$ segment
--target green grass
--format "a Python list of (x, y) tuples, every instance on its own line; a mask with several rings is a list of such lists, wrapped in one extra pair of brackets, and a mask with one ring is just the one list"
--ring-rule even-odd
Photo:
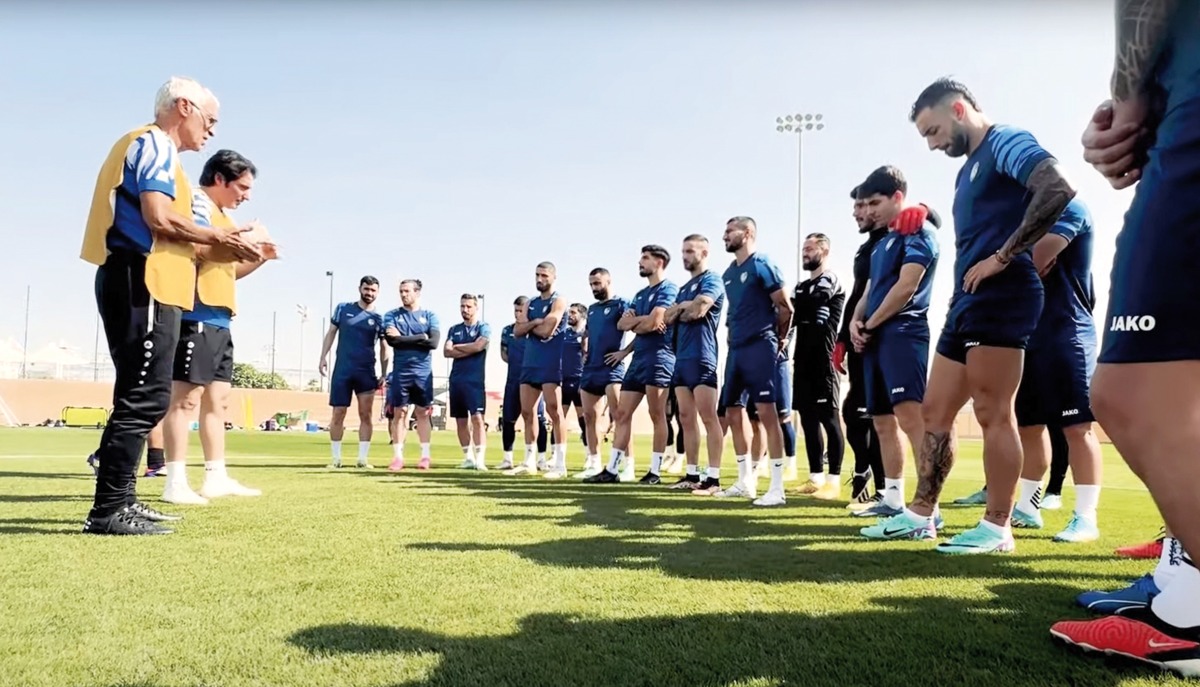
[[(77, 534), (91, 500), (92, 477), (83, 460), (99, 437), (93, 430), (6, 430), (0, 438), (0, 683), (25, 686), (460, 685), (686, 685), (1141, 685), (1174, 683), (1172, 678), (1135, 665), (1082, 658), (1051, 643), (1047, 629), (1055, 619), (1086, 616), (1072, 604), (1079, 590), (1116, 587), (1150, 569), (1150, 562), (1117, 560), (1113, 547), (1154, 537), (1160, 523), (1150, 500), (1116, 455), (1109, 452), (1101, 513), (1104, 538), (1092, 545), (1059, 545), (1049, 541), (1069, 517), (1070, 486), (1065, 510), (1046, 513), (1047, 529), (1018, 535), (1018, 552), (1010, 556), (943, 557), (928, 543), (871, 544), (856, 536), (864, 521), (847, 517), (841, 505), (821, 505), (798, 497), (774, 511), (634, 486), (593, 486), (454, 471), (461, 458), (452, 434), (441, 433), (434, 447), (436, 469), (426, 474), (326, 470), (328, 443), (322, 434), (229, 434), (229, 465), (234, 475), (266, 495), (171, 510), (187, 514), (174, 535), (154, 538), (85, 537)], [(978, 444), (967, 443), (946, 493), (952, 498), (977, 489), (981, 480)], [(976, 522), (980, 510), (945, 508), (947, 527), (954, 533)], [(154, 505), (162, 480), (139, 480), (139, 492)], [(389, 447), (380, 442), (372, 460), (385, 465)], [(199, 487), (201, 468), (192, 468), (192, 485)], [(572, 445), (573, 466), (582, 454)]]

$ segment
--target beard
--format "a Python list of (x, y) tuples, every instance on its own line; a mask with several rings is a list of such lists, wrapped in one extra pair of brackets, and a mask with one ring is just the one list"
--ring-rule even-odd
[(811, 271), (816, 269), (820, 267), (823, 263), (818, 260), (804, 260), (802, 264), (803, 269), (807, 271)]
[(608, 293), (607, 289), (602, 289), (598, 290), (592, 290), (593, 296), (597, 301), (603, 301), (608, 299)]
[(956, 158), (966, 155), (969, 147), (969, 140), (965, 131), (960, 128), (953, 133), (951, 141), (945, 152), (949, 157)]
[(726, 251), (729, 253), (733, 253), (737, 251), (743, 247), (745, 242), (744, 239), (733, 239), (726, 242)]

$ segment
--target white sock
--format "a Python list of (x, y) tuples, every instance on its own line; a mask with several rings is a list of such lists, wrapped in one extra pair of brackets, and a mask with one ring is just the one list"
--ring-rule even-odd
[(187, 487), (186, 463), (177, 461), (165, 462), (167, 473), (167, 484), (182, 487)]
[(595, 454), (589, 454), (587, 457), (585, 467), (589, 468), (594, 466), (599, 463), (599, 456)]
[(464, 461), (469, 461), (474, 462), (473, 448), (471, 445), (461, 446), (463, 453)]
[(689, 476), (699, 476), (699, 470), (698, 465), (694, 464), (688, 464), (686, 467), (686, 474)]
[(720, 480), (720, 472), (721, 468), (719, 467), (708, 466), (706, 469), (706, 476), (713, 480)]
[(1101, 489), (1101, 485), (1075, 485), (1076, 498), (1075, 513), (1090, 520), (1094, 523), (1097, 519), (1097, 508)]
[(567, 444), (559, 444), (554, 447), (553, 452), (555, 467), (558, 468), (564, 468), (566, 463)]
[(1153, 572), (1153, 580), (1160, 591), (1166, 590), (1182, 567), (1182, 547), (1177, 539), (1167, 536), (1163, 541), (1163, 547), (1158, 564)]
[(840, 484), (840, 474), (834, 474), (832, 473), (826, 476), (826, 484)]
[(932, 521), (932, 516), (924, 516), (917, 513), (906, 507), (903, 508), (904, 512), (908, 518), (913, 520), (928, 521)]
[(534, 461), (536, 453), (534, 444), (526, 444), (525, 449), (525, 453), (524, 462), (527, 464), (532, 465)]
[(893, 479), (891, 478), (885, 478), (885, 486), (883, 502), (890, 507), (899, 509), (905, 507), (904, 492), (904, 478)]
[(404, 456), (404, 449), (402, 444), (396, 443), (392, 443), (393, 460), (402, 460)]
[(606, 468), (609, 472), (617, 473), (620, 464), (625, 456), (625, 452), (614, 448), (611, 452), (611, 456), (608, 464)]
[(825, 475), (822, 473), (810, 473), (810, 479), (815, 485), (819, 487), (824, 485), (825, 481)]
[(1182, 554), (1180, 563), (1177, 567), (1177, 571), (1169, 587), (1164, 590), (1151, 601), (1151, 609), (1155, 616), (1176, 627), (1189, 628), (1200, 626), (1200, 573), (1187, 555)]
[(205, 461), (205, 481), (216, 480), (222, 480), (228, 477), (226, 470), (225, 459)]
[(981, 518), (980, 525), (994, 533), (1002, 535), (1006, 534), (1009, 530), (1009, 526), (1002, 527)]
[(1019, 480), (1019, 488), (1020, 496), (1016, 507), (1025, 513), (1030, 514), (1038, 513), (1041, 496), (1041, 484), (1040, 480), (1028, 480), (1023, 478)]
[(782, 492), (784, 489), (784, 480), (783, 476), (784, 466), (784, 459), (782, 458), (772, 458), (770, 462), (770, 482), (769, 491), (775, 491)]
[(334, 462), (340, 462), (342, 455), (342, 441), (331, 441), (331, 447), (332, 457)]
[(430, 443), (421, 443), (420, 445), (421, 457), (422, 459), (431, 457), (430, 447)]
[(485, 463), (484, 457), (485, 453), (486, 445), (476, 445), (472, 447), (474, 451), (475, 457), (476, 462), (480, 464)]
[(750, 462), (748, 455), (738, 455), (736, 459), (738, 474), (737, 483), (747, 486), (750, 481), (754, 479), (753, 472), (753, 468)]
[(512, 464), (513, 456), (513, 451), (503, 451), (503, 462), (510, 465)]
[(650, 468), (650, 472), (656, 475), (660, 473), (663, 459), (663, 453), (659, 452), (652, 452), (652, 459)]
[[(359, 443), (358, 458), (360, 462), (365, 462), (368, 457), (371, 444), (371, 441), (360, 441)], [(340, 459), (340, 446), (338, 454)]]

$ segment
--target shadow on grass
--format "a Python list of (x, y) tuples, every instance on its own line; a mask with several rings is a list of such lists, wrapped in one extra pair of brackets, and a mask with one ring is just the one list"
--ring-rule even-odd
[(94, 499), (91, 494), (54, 495), (38, 494), (0, 494), (0, 503), (49, 503), (63, 501), (85, 501), (90, 503)]
[(345, 654), (437, 654), (441, 658), (426, 679), (395, 683), (394, 687), (413, 685), (475, 686), (592, 685), (727, 685), (733, 682), (843, 687), (850, 684), (1005, 686), (1028, 683), (1034, 674), (1039, 684), (1112, 686), (1142, 673), (1139, 668), (1071, 657), (1051, 642), (1047, 627), (1064, 616), (1061, 601), (1070, 590), (1051, 584), (1002, 584), (991, 588), (993, 599), (968, 601), (933, 597), (894, 597), (874, 599), (860, 611), (825, 615), (731, 611), (727, 613), (609, 620), (558, 614), (535, 614), (522, 618), (514, 634), (479, 637), (446, 636), (416, 628), (351, 624), (317, 626), (298, 631), (288, 639), (318, 659)]
[(13, 471), (0, 471), (0, 479), (15, 478), (52, 479), (77, 480), (85, 480), (91, 482), (95, 482), (95, 476), (88, 471), (85, 465), (85, 470), (78, 473), (61, 473), (30, 471), (21, 472)]
[[(77, 533), (83, 528), (83, 521), (56, 519), (26, 518), (15, 518), (11, 519), (0, 519), (0, 535), (31, 534), (60, 534)], [(44, 525), (38, 528), (33, 525)], [(53, 525), (53, 527), (45, 527), (45, 525)]]

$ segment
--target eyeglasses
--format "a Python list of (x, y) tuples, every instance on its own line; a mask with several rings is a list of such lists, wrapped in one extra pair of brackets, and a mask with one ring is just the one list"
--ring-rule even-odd
[(206, 129), (210, 131), (214, 128), (218, 122), (217, 118), (210, 115), (207, 111), (192, 100), (186, 100), (192, 107), (196, 111), (200, 113), (206, 124)]

